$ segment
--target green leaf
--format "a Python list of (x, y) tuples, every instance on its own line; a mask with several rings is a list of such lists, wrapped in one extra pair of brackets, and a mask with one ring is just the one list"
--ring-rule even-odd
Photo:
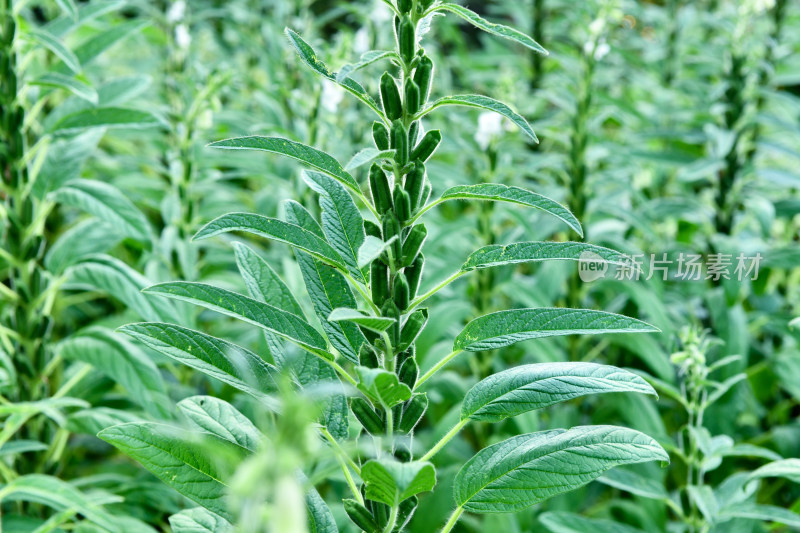
[(99, 129), (84, 132), (71, 138), (59, 139), (50, 144), (44, 163), (33, 186), (33, 190), (37, 198), (42, 198), (48, 193), (60, 187), (73, 179), (79, 178), (84, 164), (96, 149), (98, 143), (102, 137), (104, 132)]
[(252, 452), (257, 450), (264, 437), (251, 421), (228, 402), (211, 396), (193, 396), (180, 401), (177, 405), (181, 411), (196, 427), (240, 446)]
[[(120, 22), (115, 24), (107, 30), (85, 41), (74, 50), (77, 57), (82, 65), (86, 65), (98, 57), (104, 52), (123, 39), (147, 26), (147, 22), (140, 20), (130, 20), (132, 21)], [(120, 5), (114, 2), (108, 2), (110, 8), (115, 9)]]
[[(44, 505), (58, 511), (70, 509), (82, 514), (91, 522), (111, 532), (120, 532), (116, 520), (111, 515), (100, 508), (93, 498), (85, 494), (71, 484), (52, 476), (36, 474), (28, 474), (13, 479), (0, 488), (0, 502), (29, 502)], [(122, 500), (112, 496), (110, 503), (115, 503)]]
[(465, 95), (455, 95), (443, 97), (431, 103), (431, 105), (420, 114), (424, 115), (439, 107), (450, 105), (464, 106), (482, 109), (497, 113), (508, 119), (516, 125), (532, 140), (536, 143), (540, 142), (527, 120), (507, 105), (501, 102), (487, 96), (472, 94)]
[(184, 429), (156, 423), (127, 423), (111, 427), (99, 433), (98, 437), (108, 442), (140, 463), (154, 475), (183, 495), (212, 512), (230, 521), (233, 517), (228, 511), (225, 502), (227, 490), (227, 479), (235, 467), (249, 455), (248, 451), (228, 441), (209, 434), (194, 434)]
[(197, 282), (169, 282), (150, 286), (143, 292), (162, 295), (166, 297), (195, 304), (247, 322), (272, 332), (327, 360), (333, 360), (334, 356), (328, 352), (325, 340), (314, 328), (302, 319), (291, 313), (228, 290)]
[(209, 147), (237, 150), (252, 150), (265, 151), (284, 155), (299, 161), (328, 175), (353, 191), (360, 194), (360, 190), (357, 182), (341, 165), (334, 157), (317, 149), (292, 140), (278, 137), (250, 136), (223, 140), (211, 143)]
[(155, 116), (148, 112), (132, 109), (113, 107), (101, 107), (85, 109), (66, 116), (57, 121), (51, 129), (51, 133), (68, 134), (91, 128), (131, 128), (135, 129), (159, 126), (163, 123)]
[(378, 333), (385, 331), (397, 321), (393, 318), (387, 317), (381, 317), (365, 315), (357, 310), (345, 308), (337, 308), (332, 311), (327, 320), (333, 322), (345, 321), (354, 323)]
[(95, 180), (76, 179), (71, 181), (50, 194), (54, 201), (85, 211), (108, 223), (118, 232), (125, 236), (147, 242), (150, 238), (150, 226), (144, 214), (117, 188), (109, 184)]
[(492, 422), (497, 422), (509, 417), (571, 399), (591, 394), (615, 392), (636, 392), (657, 396), (652, 387), (643, 379), (635, 374), (613, 366), (578, 362), (563, 362), (522, 365), (491, 375), (478, 383), (468, 391), (462, 404), (461, 415), (462, 420), (468, 419)]
[(795, 528), (800, 528), (800, 515), (789, 510), (777, 506), (758, 504), (747, 502), (742, 502), (733, 507), (723, 510), (717, 518), (717, 522), (722, 522), (735, 518), (741, 518), (780, 523)]
[(390, 408), (411, 398), (411, 389), (405, 384), (399, 382), (399, 378), (395, 373), (380, 369), (375, 369), (364, 367), (357, 367), (356, 370), (359, 380), (357, 387), (363, 393), (374, 403), (381, 405), (386, 408)]
[(61, 274), (67, 268), (96, 254), (103, 254), (115, 246), (122, 240), (123, 236), (114, 231), (112, 227), (93, 218), (86, 218), (63, 232), (49, 248), (45, 257), (45, 265), (51, 273)]
[(30, 82), (31, 85), (50, 87), (64, 89), (76, 96), (96, 105), (98, 101), (98, 95), (94, 88), (82, 81), (70, 76), (54, 72), (46, 74)]
[(559, 203), (542, 195), (521, 188), (499, 184), (477, 184), (475, 185), (465, 185), (457, 186), (447, 189), (436, 203), (459, 199), (469, 199), (507, 202), (540, 209), (560, 219), (583, 237), (583, 232), (580, 223), (568, 209)]
[(340, 533), (334, 517), (330, 509), (324, 500), (313, 486), (309, 486), (305, 498), (309, 524), (309, 533)]
[[(304, 281), (315, 311), (332, 346), (343, 356), (354, 363), (358, 363), (360, 350), (366, 339), (356, 324), (331, 322), (327, 319), (335, 308), (356, 308), (357, 304), (351, 289), (342, 274), (306, 253), (298, 251), (296, 255)], [(298, 203), (291, 201), (286, 203), (286, 215), (288, 220), (319, 236), (323, 235), (322, 230), (310, 214)]]
[(293, 30), (286, 28), (284, 32), (300, 57), (311, 69), (324, 78), (338, 84), (368, 106), (380, 116), (384, 116), (377, 104), (362, 86), (357, 82), (350, 78), (342, 79), (341, 81), (337, 80), (337, 74), (330, 71), (323, 61), (320, 60), (316, 51)]
[(584, 260), (601, 261), (613, 264), (631, 264), (628, 256), (607, 248), (579, 242), (542, 242), (533, 241), (515, 243), (507, 245), (489, 245), (474, 251), (461, 268), (462, 272), (511, 264), (555, 260), (572, 260), (577, 261)]
[(455, 495), (457, 504), (468, 511), (482, 513), (518, 511), (562, 493), (576, 489), (599, 477), (602, 473), (616, 466), (656, 460), (669, 461), (668, 455), (655, 440), (637, 431), (613, 426), (580, 426), (567, 430), (559, 429), (517, 436), (490, 446), (480, 451), (463, 466), (455, 477)]
[(395, 240), (399, 238), (397, 235), (385, 242), (374, 236), (368, 235), (358, 252), (358, 265), (362, 268), (369, 265), (383, 253), (386, 249), (390, 247)]
[(373, 50), (363, 53), (360, 59), (357, 63), (344, 65), (336, 75), (336, 82), (341, 84), (343, 82), (351, 75), (355, 72), (378, 61), (385, 59), (397, 59), (398, 57), (397, 53), (393, 51), (385, 51)]
[(346, 171), (350, 172), (362, 166), (368, 165), (377, 160), (390, 160), (394, 158), (396, 151), (394, 150), (384, 150), (382, 151), (375, 148), (365, 148), (354, 155), (345, 167)]
[(781, 477), (787, 479), (796, 483), (800, 483), (800, 459), (794, 458), (774, 461), (759, 468), (750, 474), (750, 479), (757, 479), (769, 477)]
[(322, 210), (322, 227), (328, 241), (342, 258), (353, 278), (358, 281), (367, 283), (358, 265), (358, 252), (365, 240), (364, 221), (352, 198), (345, 188), (335, 181), (324, 174), (312, 171), (305, 171), (303, 175), (306, 182), (312, 189), (320, 195), (319, 203)]
[(615, 469), (609, 471), (597, 480), (614, 488), (642, 497), (659, 500), (667, 500), (669, 495), (660, 481), (640, 475), (632, 471), (624, 469)]
[(470, 321), (454, 341), (454, 350), (480, 351), (497, 349), (527, 340), (545, 337), (582, 334), (629, 333), (658, 332), (657, 328), (639, 320), (608, 312), (583, 309), (547, 308), (505, 310), (485, 315)]
[(233, 526), (227, 521), (221, 517), (203, 508), (193, 508), (174, 514), (169, 517), (169, 523), (173, 533), (233, 533)]
[(552, 533), (646, 533), (643, 531), (615, 521), (603, 519), (592, 519), (583, 517), (577, 514), (566, 512), (550, 511), (542, 514), (538, 517), (541, 523)]
[(165, 418), (170, 416), (172, 403), (167, 396), (165, 384), (155, 363), (138, 347), (107, 330), (98, 327), (94, 327), (72, 336), (59, 344), (57, 349), (59, 354), (67, 360), (84, 362), (91, 365), (98, 371), (105, 374), (125, 388), (129, 396), (152, 414)]
[(47, 445), (39, 441), (22, 439), (7, 442), (0, 447), (0, 456), (5, 455), (13, 455), (30, 452), (44, 451), (48, 449)]
[(361, 476), (366, 486), (366, 498), (392, 506), (419, 493), (433, 490), (436, 483), (435, 469), (431, 463), (417, 461), (401, 463), (393, 459), (383, 459), (381, 460), (370, 460), (361, 468)]
[(434, 8), (437, 11), (448, 11), (455, 14), (476, 27), (493, 35), (514, 41), (536, 52), (546, 55), (549, 54), (543, 47), (531, 38), (518, 30), (502, 25), (489, 22), (482, 18), (477, 14), (463, 6), (449, 2), (444, 2)]
[(276, 389), (274, 376), (278, 371), (251, 351), (221, 339), (177, 325), (162, 323), (139, 323), (122, 326), (119, 331), (129, 335), (154, 350), (248, 394), (274, 405), (275, 400), (269, 399), (266, 392)]
[(48, 49), (61, 60), (68, 69), (75, 73), (80, 72), (81, 68), (80, 59), (70, 50), (54, 35), (43, 29), (30, 30), (30, 36), (39, 43)]
[(206, 239), (225, 232), (242, 231), (279, 241), (307, 252), (316, 258), (335, 267), (346, 270), (346, 266), (338, 252), (321, 237), (297, 225), (260, 215), (248, 213), (229, 213), (213, 220), (200, 229), (194, 237), (194, 240)]

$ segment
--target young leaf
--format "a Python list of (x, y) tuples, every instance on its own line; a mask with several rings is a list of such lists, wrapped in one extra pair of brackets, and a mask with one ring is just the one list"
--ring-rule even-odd
[(781, 477), (787, 479), (796, 483), (800, 483), (800, 459), (794, 458), (775, 461), (760, 467), (750, 474), (750, 479), (757, 479), (769, 477)]
[(85, 109), (63, 117), (52, 126), (51, 133), (64, 134), (70, 134), (90, 128), (146, 128), (158, 126), (163, 124), (157, 117), (148, 112), (132, 109), (113, 107), (103, 107)]
[(411, 396), (411, 390), (406, 384), (400, 383), (397, 374), (380, 369), (374, 369), (363, 367), (357, 367), (356, 371), (359, 378), (358, 389), (368, 397), (374, 403), (381, 405), (386, 408), (391, 408), (398, 404), (408, 400)]
[(399, 238), (397, 235), (385, 242), (378, 238), (370, 235), (368, 235), (358, 252), (358, 263), (359, 267), (363, 268), (371, 264), (373, 260), (377, 259), (385, 250), (391, 246), (393, 242)]
[(198, 240), (209, 238), (225, 232), (242, 231), (254, 234), (282, 242), (305, 251), (320, 260), (335, 267), (346, 270), (343, 260), (337, 251), (321, 237), (297, 225), (260, 215), (248, 213), (228, 213), (213, 220), (200, 229), (193, 239)]
[(269, 398), (265, 392), (275, 389), (274, 376), (278, 371), (252, 352), (229, 342), (178, 325), (158, 323), (139, 323), (122, 326), (119, 331), (127, 334), (153, 349), (189, 367), (197, 370), (220, 381), (275, 406), (275, 400)]
[(195, 304), (247, 322), (272, 332), (327, 360), (334, 360), (334, 356), (328, 352), (325, 340), (313, 327), (297, 316), (270, 305), (224, 289), (200, 283), (190, 282), (168, 282), (150, 286), (143, 292), (162, 295), (166, 297)]
[(78, 97), (83, 99), (94, 105), (98, 104), (98, 95), (94, 88), (84, 82), (77, 79), (71, 76), (53, 72), (44, 75), (30, 82), (31, 85), (58, 88), (66, 90)]
[(381, 317), (365, 315), (359, 311), (353, 309), (343, 308), (337, 308), (332, 311), (328, 318), (328, 321), (335, 322), (345, 321), (354, 323), (378, 333), (385, 331), (393, 325), (397, 321), (393, 318), (389, 317)]
[(337, 75), (329, 70), (325, 63), (321, 61), (316, 51), (293, 30), (286, 28), (285, 32), (290, 42), (300, 57), (313, 71), (332, 82), (336, 83), (359, 99), (369, 107), (376, 113), (383, 118), (383, 114), (380, 108), (374, 100), (360, 84), (349, 77), (341, 80), (337, 80)]
[(517, 436), (490, 446), (480, 451), (463, 466), (455, 478), (456, 503), (467, 511), (482, 513), (518, 511), (562, 493), (581, 487), (615, 466), (658, 460), (669, 461), (668, 455), (655, 440), (635, 430), (611, 426), (581, 426), (566, 430), (559, 429)]
[(305, 182), (316, 192), (320, 195), (320, 206), (322, 210), (322, 226), (327, 239), (342, 258), (354, 279), (367, 283), (358, 265), (358, 252), (365, 240), (364, 221), (350, 194), (338, 183), (324, 174), (312, 171), (304, 171)]
[(536, 52), (546, 55), (549, 54), (544, 48), (531, 38), (518, 30), (502, 25), (489, 22), (482, 18), (474, 12), (460, 5), (447, 1), (433, 7), (437, 11), (448, 11), (455, 14), (476, 27), (491, 34), (516, 42)]
[(390, 160), (394, 158), (395, 154), (395, 150), (384, 150), (382, 151), (375, 148), (365, 148), (354, 155), (352, 159), (345, 165), (345, 170), (349, 172), (365, 165), (368, 165), (377, 160)]
[(211, 396), (193, 396), (180, 401), (177, 405), (183, 414), (198, 428), (238, 445), (252, 452), (257, 450), (264, 437), (251, 421), (228, 402)]
[(457, 186), (447, 189), (438, 200), (429, 206), (435, 205), (449, 200), (466, 199), (507, 202), (542, 210), (560, 219), (583, 237), (583, 231), (579, 221), (566, 207), (551, 199), (536, 193), (521, 188), (499, 184), (477, 184), (475, 185), (465, 185)]
[(268, 303), (301, 318), (305, 318), (302, 308), (288, 287), (280, 277), (258, 253), (248, 246), (238, 242), (234, 242), (235, 257), (239, 270), (252, 297), (264, 303)]
[(497, 312), (479, 317), (469, 322), (456, 339), (454, 343), (454, 350), (480, 351), (497, 349), (527, 340), (545, 337), (582, 334), (629, 333), (658, 332), (658, 329), (644, 322), (609, 312), (581, 309), (551, 308), (535, 308), (531, 309), (516, 309)]
[(374, 50), (365, 52), (357, 63), (344, 65), (336, 75), (336, 82), (341, 84), (347, 78), (355, 72), (378, 61), (385, 59), (397, 59), (399, 55), (394, 51), (385, 51)]
[(800, 514), (795, 513), (788, 509), (771, 505), (766, 505), (749, 502), (744, 502), (723, 510), (716, 519), (717, 522), (723, 522), (732, 518), (740, 518), (780, 523), (795, 528), (800, 528)]
[(488, 245), (473, 252), (462, 266), (460, 270), (465, 271), (519, 263), (555, 260), (568, 260), (579, 261), (585, 258), (621, 265), (630, 264), (630, 258), (626, 255), (607, 248), (579, 242), (540, 242), (532, 241), (515, 243), (507, 245)]
[(497, 113), (510, 120), (516, 125), (532, 140), (536, 143), (540, 142), (527, 120), (505, 104), (492, 98), (485, 96), (473, 94), (467, 94), (465, 95), (456, 95), (443, 97), (435, 101), (420, 114), (423, 116), (439, 107), (450, 105), (464, 106), (482, 109)]
[(538, 517), (541, 523), (552, 533), (646, 533), (640, 529), (637, 529), (615, 521), (603, 519), (594, 519), (586, 518), (574, 513), (555, 511), (549, 511), (542, 514)]
[(176, 514), (171, 515), (168, 520), (173, 533), (233, 533), (233, 527), (228, 521), (204, 508), (199, 507), (182, 511)]
[(462, 420), (468, 419), (495, 422), (526, 412), (585, 395), (612, 392), (636, 392), (657, 395), (651, 386), (643, 379), (637, 375), (622, 369), (607, 365), (575, 362), (530, 364), (512, 368), (490, 376), (479, 382), (468, 391), (462, 404), (461, 415)]
[(309, 533), (340, 533), (334, 517), (330, 509), (327, 504), (314, 487), (310, 486), (307, 491), (305, 499), (308, 518), (310, 529)]
[(52, 199), (57, 202), (80, 209), (110, 224), (113, 229), (123, 235), (142, 241), (148, 241), (150, 237), (150, 226), (144, 214), (117, 188), (109, 184), (96, 180), (77, 179), (71, 181), (51, 194)]
[(183, 429), (156, 423), (127, 423), (111, 427), (100, 432), (98, 436), (142, 464), (150, 472), (183, 495), (212, 512), (229, 521), (233, 519), (225, 504), (227, 488), (226, 482), (235, 465), (240, 463), (250, 454), (247, 450), (224, 439), (208, 434), (193, 434)]
[(77, 56), (70, 50), (54, 35), (43, 29), (30, 30), (30, 36), (39, 43), (51, 51), (55, 55), (74, 73), (80, 72), (81, 68), (80, 62)]
[(366, 486), (366, 497), (371, 500), (394, 506), (416, 494), (432, 490), (436, 483), (435, 469), (431, 463), (417, 461), (401, 463), (393, 459), (386, 459), (382, 460), (370, 460), (361, 468), (361, 476)]
[[(361, 346), (367, 341), (356, 324), (327, 321), (334, 308), (348, 308), (353, 309), (357, 307), (355, 298), (345, 278), (338, 272), (308, 254), (297, 251), (297, 260), (309, 295), (316, 314), (322, 325), (326, 335), (335, 349), (346, 358), (354, 363), (358, 363)], [(291, 201), (285, 204), (287, 220), (321, 237), (323, 233), (319, 225), (308, 212), (298, 203)]]
[(252, 150), (265, 151), (285, 155), (323, 172), (356, 193), (360, 194), (360, 188), (355, 180), (341, 165), (334, 157), (315, 148), (284, 138), (274, 137), (250, 136), (223, 140), (211, 143), (209, 147), (237, 150)]

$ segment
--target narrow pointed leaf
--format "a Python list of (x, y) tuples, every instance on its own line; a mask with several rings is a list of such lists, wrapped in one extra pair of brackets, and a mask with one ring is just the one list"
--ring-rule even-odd
[(451, 105), (464, 106), (482, 109), (497, 113), (508, 119), (516, 125), (532, 140), (536, 143), (540, 142), (527, 120), (507, 105), (490, 97), (474, 94), (467, 94), (465, 95), (456, 95), (443, 97), (433, 102), (429, 107), (424, 110), (423, 115), (439, 107)]
[(387, 248), (391, 246), (394, 241), (400, 237), (395, 236), (385, 242), (378, 238), (370, 235), (368, 235), (358, 252), (358, 265), (362, 268), (371, 264), (373, 260), (377, 259)]
[(462, 405), (461, 418), (492, 422), (496, 422), (529, 411), (549, 406), (567, 400), (591, 394), (614, 392), (635, 392), (656, 395), (652, 387), (641, 377), (625, 370), (608, 365), (576, 362), (546, 363), (524, 365), (506, 370), (490, 376), (481, 381), (468, 391)]
[(358, 184), (355, 180), (341, 165), (334, 157), (317, 149), (292, 140), (276, 137), (250, 136), (223, 140), (211, 143), (209, 147), (237, 150), (254, 150), (271, 152), (287, 156), (301, 162), (322, 172), (335, 179), (354, 192), (360, 192)]
[(33, 85), (63, 89), (68, 91), (76, 96), (96, 105), (98, 101), (98, 94), (94, 88), (82, 81), (70, 76), (54, 72), (46, 74), (30, 82)]
[(477, 184), (475, 185), (463, 185), (450, 188), (444, 192), (438, 202), (461, 199), (468, 199), (507, 202), (542, 210), (560, 219), (583, 237), (583, 231), (579, 221), (566, 207), (555, 201), (542, 195), (521, 188), (499, 184)]
[(311, 188), (320, 195), (320, 206), (322, 210), (322, 227), (328, 241), (340, 255), (354, 279), (367, 283), (358, 265), (358, 252), (365, 240), (364, 221), (351, 196), (344, 187), (324, 174), (312, 171), (305, 171), (304, 176), (306, 181)]
[(380, 317), (365, 315), (358, 310), (343, 308), (338, 308), (333, 310), (328, 318), (328, 321), (335, 322), (345, 321), (354, 323), (371, 330), (379, 333), (385, 331), (393, 325), (397, 320), (389, 317)]
[(800, 459), (794, 458), (789, 459), (784, 459), (772, 462), (757, 469), (749, 475), (751, 479), (757, 479), (769, 477), (781, 477), (787, 479), (796, 483), (800, 483)]
[(716, 518), (716, 522), (723, 522), (732, 518), (739, 518), (784, 524), (793, 528), (800, 528), (800, 515), (788, 509), (771, 505), (758, 504), (750, 502), (744, 502), (731, 508), (723, 510)]
[(285, 32), (291, 44), (300, 57), (311, 69), (324, 78), (336, 83), (359, 99), (379, 115), (383, 115), (378, 105), (362, 86), (350, 77), (341, 80), (337, 80), (337, 74), (330, 71), (323, 61), (319, 59), (317, 52), (293, 30), (286, 28)]
[(228, 521), (204, 508), (193, 508), (174, 514), (169, 517), (169, 523), (173, 533), (233, 533), (233, 527)]
[(60, 59), (68, 69), (75, 73), (80, 72), (81, 68), (80, 62), (77, 56), (68, 48), (54, 35), (43, 29), (37, 29), (30, 31), (29, 35), (48, 49)]
[(168, 282), (148, 287), (145, 292), (195, 304), (247, 322), (272, 332), (327, 360), (333, 360), (334, 356), (328, 352), (325, 340), (312, 326), (297, 316), (270, 305), (224, 289), (200, 283), (190, 282)]
[(221, 339), (177, 325), (161, 323), (139, 323), (122, 326), (119, 331), (131, 336), (147, 346), (187, 366), (203, 373), (261, 400), (269, 400), (270, 404), (275, 405), (275, 401), (268, 398), (266, 392), (276, 389), (274, 377), (278, 371), (251, 351)]
[(493, 35), (514, 41), (536, 52), (547, 55), (548, 53), (541, 45), (525, 34), (515, 29), (503, 25), (492, 23), (480, 17), (479, 15), (465, 7), (448, 1), (436, 6), (435, 9), (439, 11), (448, 11), (455, 14), (476, 27)]
[(200, 229), (194, 237), (195, 240), (199, 240), (209, 238), (225, 232), (242, 231), (282, 242), (305, 251), (318, 259), (345, 271), (346, 266), (338, 252), (322, 238), (303, 228), (293, 224), (276, 219), (250, 213), (229, 213), (213, 220)]
[(157, 117), (148, 112), (132, 109), (113, 107), (102, 107), (85, 109), (62, 117), (51, 129), (51, 133), (68, 134), (91, 128), (128, 128), (135, 129), (155, 127), (163, 124)]
[(461, 267), (461, 271), (470, 271), (476, 269), (488, 268), (519, 263), (548, 261), (553, 260), (569, 260), (578, 261), (585, 260), (600, 261), (620, 265), (630, 264), (630, 257), (607, 248), (579, 242), (542, 242), (533, 241), (515, 243), (507, 245), (489, 245), (475, 251)]
[(377, 160), (389, 160), (394, 158), (395, 154), (395, 150), (384, 150), (382, 151), (375, 148), (365, 148), (354, 155), (352, 159), (345, 165), (345, 170), (349, 172), (363, 166), (368, 165)]
[(382, 460), (370, 460), (362, 467), (361, 476), (366, 485), (366, 497), (371, 500), (381, 502), (392, 506), (416, 494), (433, 490), (436, 482), (435, 470), (432, 464), (425, 462), (413, 462), (401, 463), (393, 459), (386, 459)]
[(562, 493), (581, 487), (615, 466), (652, 461), (669, 461), (668, 455), (655, 440), (635, 430), (611, 426), (580, 426), (567, 430), (553, 430), (517, 436), (490, 446), (480, 451), (461, 468), (455, 479), (455, 495), (457, 504), (472, 512), (481, 513), (518, 511)]
[(240, 446), (255, 453), (264, 437), (251, 421), (228, 402), (211, 396), (193, 396), (180, 401), (177, 405), (181, 411), (198, 429), (203, 430)]
[(463, 329), (454, 342), (454, 349), (474, 351), (493, 350), (527, 340), (545, 337), (581, 334), (636, 333), (658, 332), (658, 329), (644, 322), (609, 312), (581, 309), (551, 308), (534, 308), (532, 309), (516, 309), (492, 313), (474, 319)]
[(97, 435), (134, 459), (165, 483), (196, 503), (229, 521), (233, 518), (226, 505), (227, 479), (232, 473), (235, 465), (244, 460), (249, 454), (247, 450), (224, 439), (208, 434), (193, 434), (183, 429), (156, 423), (125, 423), (104, 430)]
[(640, 529), (634, 528), (615, 521), (604, 519), (590, 519), (574, 513), (554, 511), (550, 511), (542, 514), (538, 517), (542, 524), (552, 533), (646, 533)]
[(310, 529), (309, 533), (340, 533), (334, 517), (330, 509), (327, 504), (314, 487), (310, 486), (307, 491), (305, 499), (308, 518)]

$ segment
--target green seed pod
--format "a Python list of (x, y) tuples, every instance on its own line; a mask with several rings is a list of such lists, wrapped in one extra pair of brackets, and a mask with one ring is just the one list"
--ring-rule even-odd
[(364, 227), (366, 235), (375, 237), (380, 238), (382, 237), (381, 231), (381, 227), (377, 224), (369, 220), (364, 220)]
[(395, 161), (402, 166), (408, 161), (409, 155), (408, 134), (401, 120), (396, 120), (392, 123), (391, 132), (391, 148), (396, 150)]
[(381, 123), (376, 121), (373, 122), (372, 131), (373, 139), (377, 149), (383, 151), (389, 149), (389, 133), (387, 128)]
[(402, 19), (397, 30), (398, 47), (401, 57), (406, 64), (410, 64), (414, 59), (416, 52), (416, 29), (414, 24), (406, 14)]
[(378, 436), (384, 434), (386, 430), (385, 424), (383, 420), (373, 409), (367, 400), (359, 397), (354, 397), (349, 399), (350, 408), (354, 415), (368, 433)]
[(377, 163), (373, 163), (370, 169), (369, 176), (369, 183), (375, 209), (380, 213), (384, 213), (389, 212), (392, 208), (391, 190), (388, 178), (386, 174)]
[(419, 372), (419, 368), (415, 358), (407, 358), (402, 364), (398, 373), (399, 381), (409, 386), (412, 390), (416, 384)]
[(431, 195), (432, 191), (432, 186), (430, 180), (426, 180), (424, 184), (421, 198), (420, 207), (424, 207), (427, 203)]
[(410, 298), (415, 298), (419, 287), (423, 271), (425, 259), (423, 254), (419, 253), (414, 261), (408, 266), (404, 270), (409, 287)]
[(362, 531), (369, 533), (380, 533), (381, 529), (367, 508), (360, 504), (356, 500), (346, 499), (343, 502), (344, 508), (351, 521)]
[(400, 319), (401, 315), (400, 311), (395, 303), (392, 299), (388, 299), (384, 303), (381, 309), (382, 316), (388, 317), (396, 319), (396, 322), (388, 329), (393, 346), (398, 346), (400, 343)]
[(420, 205), (421, 195), (425, 180), (425, 167), (423, 163), (415, 160), (414, 167), (408, 174), (405, 179), (404, 188), (409, 194), (411, 205), (411, 211), (414, 212)]
[(400, 336), (400, 342), (395, 344), (399, 350), (405, 350), (413, 344), (426, 325), (428, 318), (428, 313), (427, 309), (420, 309), (410, 315), (402, 329)]
[(386, 71), (382, 76), (380, 82), (380, 93), (384, 111), (388, 119), (393, 121), (402, 117), (402, 104), (399, 90), (393, 77)]
[(419, 121), (415, 121), (410, 125), (408, 137), (409, 141), (409, 146), (415, 146), (417, 142), (420, 127), (419, 126)]
[(429, 96), (432, 78), (433, 76), (433, 62), (428, 56), (422, 56), (414, 73), (413, 79), (419, 88), (420, 92), (420, 105), (425, 105)]
[(414, 428), (422, 417), (427, 409), (428, 405), (428, 399), (426, 393), (415, 393), (409, 401), (405, 405), (398, 428), (401, 431), (405, 433), (410, 433)]
[(392, 242), (391, 249), (395, 261), (399, 262), (402, 257), (402, 241), (400, 224), (393, 212), (390, 212), (385, 214), (382, 221), (383, 225), (383, 232), (384, 240), (387, 241), (393, 237), (398, 236), (396, 240)]
[[(359, 355), (359, 361), (361, 365), (370, 368), (379, 368), (379, 361), (376, 353), (367, 343), (363, 343)], [(362, 331), (370, 342), (374, 342), (378, 337), (378, 334), (375, 333), (368, 330), (362, 330)], [(372, 339), (367, 333), (372, 334)]]
[(408, 79), (405, 84), (404, 92), (405, 96), (405, 109), (406, 115), (411, 116), (415, 114), (419, 111), (421, 103), (420, 104), (421, 92), (419, 87), (412, 79)]
[(407, 349), (397, 354), (396, 361), (396, 368), (402, 368), (402, 365), (410, 358), (414, 358), (416, 354), (416, 346), (412, 346)]
[(394, 533), (401, 531), (405, 528), (411, 519), (418, 505), (418, 500), (417, 496), (413, 496), (410, 498), (405, 500), (399, 504), (397, 518), (397, 524), (393, 532)]
[(404, 274), (398, 272), (395, 276), (393, 287), (393, 299), (399, 310), (404, 310), (408, 307), (409, 301), (409, 287)]
[(403, 14), (408, 13), (411, 11), (413, 4), (413, 0), (397, 0), (397, 9)]
[(419, 161), (424, 162), (428, 160), (437, 148), (442, 139), (441, 134), (439, 130), (434, 130), (426, 133), (426, 134), (417, 146), (413, 150), (410, 157), (412, 161)]
[(382, 531), (388, 524), (390, 511), (390, 507), (384, 503), (367, 500), (365, 503), (367, 503), (367, 508), (371, 509), (373, 516), (378, 524)]
[(372, 262), (370, 269), (370, 282), (373, 302), (380, 307), (390, 296), (389, 288), (389, 274), (388, 267), (378, 260)]
[(402, 223), (410, 219), (411, 217), (411, 200), (409, 195), (398, 183), (395, 187), (393, 195), (395, 210), (398, 220)]
[(427, 230), (424, 224), (416, 224), (411, 229), (403, 244), (402, 265), (407, 266), (412, 264), (421, 250), (427, 235)]

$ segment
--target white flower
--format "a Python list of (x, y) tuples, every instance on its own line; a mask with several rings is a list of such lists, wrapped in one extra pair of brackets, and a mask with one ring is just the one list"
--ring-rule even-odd
[(362, 54), (369, 50), (370, 46), (369, 34), (365, 26), (362, 26), (355, 34), (354, 38), (353, 49), (356, 54)]
[(185, 17), (186, 3), (184, 0), (178, 0), (169, 7), (167, 12), (166, 17), (168, 23), (173, 24), (182, 20)]
[(502, 123), (503, 117), (497, 113), (487, 112), (479, 114), (478, 123), (478, 127), (474, 137), (475, 140), (482, 150), (486, 150), (493, 139), (499, 136), (502, 132)]
[(330, 113), (335, 113), (344, 96), (342, 90), (334, 83), (324, 78), (321, 98), (321, 102), (324, 109)]
[(184, 24), (178, 24), (175, 28), (174, 38), (177, 46), (181, 49), (184, 50), (188, 49), (191, 43), (191, 36), (186, 25)]

